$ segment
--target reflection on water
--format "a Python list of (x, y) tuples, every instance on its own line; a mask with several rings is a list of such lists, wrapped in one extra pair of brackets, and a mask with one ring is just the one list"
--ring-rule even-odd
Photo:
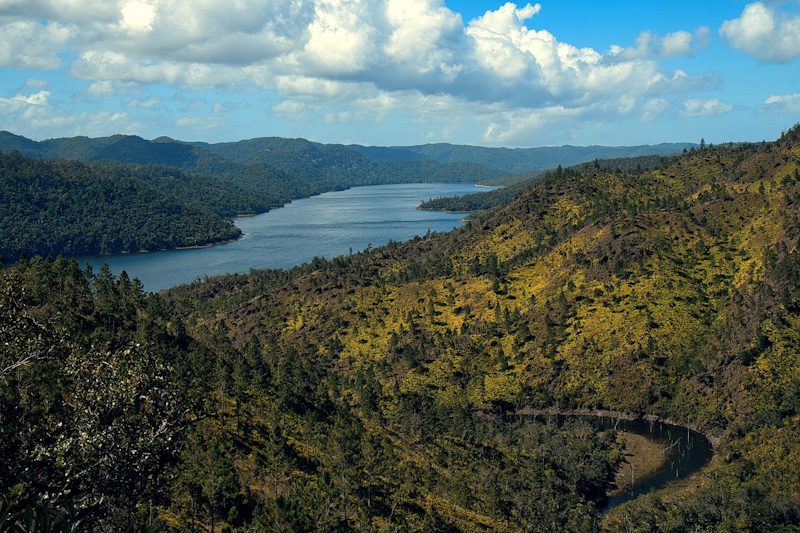
[(106, 262), (117, 275), (124, 270), (132, 277), (140, 278), (146, 290), (152, 291), (194, 281), (209, 276), (261, 268), (288, 268), (308, 261), (315, 256), (328, 258), (384, 244), (390, 240), (404, 241), (428, 231), (439, 232), (449, 231), (462, 224), (463, 214), (423, 211), (415, 209), (421, 202), (432, 198), (468, 194), (488, 190), (471, 184), (403, 184), (359, 187), (320, 195), (295, 201), (281, 208), (257, 216), (237, 218), (234, 223), (244, 231), (244, 237), (236, 241), (207, 248), (109, 256), (79, 257), (81, 264), (89, 263), (96, 270)]
[(608, 497), (604, 510), (608, 510), (678, 479), (684, 478), (698, 471), (709, 463), (713, 455), (713, 446), (703, 435), (692, 430), (664, 423), (641, 420), (626, 420), (608, 417), (590, 416), (549, 416), (541, 415), (530, 418), (542, 419), (560, 424), (569, 419), (578, 419), (590, 423), (598, 429), (614, 429), (643, 436), (662, 445), (662, 449), (668, 454), (667, 460), (662, 468), (645, 478), (636, 479), (634, 484), (622, 493)]
[(642, 420), (630, 421), (606, 418), (593, 418), (594, 423), (603, 428), (616, 426), (618, 430), (641, 435), (661, 444), (668, 456), (663, 468), (646, 478), (635, 480), (635, 484), (623, 493), (608, 498), (607, 511), (638, 496), (664, 486), (671, 481), (687, 477), (707, 465), (712, 458), (713, 450), (711, 443), (702, 435), (692, 430), (658, 422), (650, 422)]

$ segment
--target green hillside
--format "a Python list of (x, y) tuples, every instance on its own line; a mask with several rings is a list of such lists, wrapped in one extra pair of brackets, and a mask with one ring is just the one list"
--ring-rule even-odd
[(352, 149), (371, 158), (382, 160), (403, 160), (410, 161), (422, 159), (448, 163), (456, 162), (477, 164), (509, 173), (529, 173), (552, 169), (558, 166), (570, 166), (596, 160), (630, 158), (646, 156), (664, 156), (676, 154), (697, 146), (690, 143), (664, 143), (656, 145), (624, 146), (571, 146), (523, 148), (496, 148), (439, 143), (404, 147), (369, 147), (353, 145)]
[[(460, 212), (484, 211), (500, 207), (508, 203), (519, 194), (531, 186), (532, 182), (540, 177), (542, 173), (528, 174), (519, 174), (507, 175), (497, 180), (486, 180), (486, 184), (498, 183), (502, 186), (489, 192), (477, 193), (453, 197), (435, 198), (420, 205), (420, 209)], [(640, 171), (666, 166), (671, 162), (669, 157), (663, 156), (652, 155), (619, 159), (595, 160), (591, 162), (575, 166), (583, 169), (612, 169), (620, 171)]]
[(136, 179), (141, 169), (133, 167), (90, 165), (67, 161), (34, 160), (15, 153), (0, 155), (0, 258), (5, 262), (13, 262), (20, 256), (80, 255), (146, 251), (187, 246), (206, 245), (239, 237), (242, 233), (233, 224), (203, 206), (204, 195), (215, 201), (224, 212), (233, 198), (214, 197), (213, 189), (195, 179), (168, 171), (154, 172), (149, 168), (144, 179)]
[[(226, 276), (170, 290), (166, 295), (141, 295), (126, 281), (80, 273), (74, 264), (34, 261), (4, 273), (0, 340), (13, 347), (0, 368), (33, 353), (37, 358), (3, 381), (3, 441), (10, 457), (0, 475), (0, 491), (13, 512), (36, 509), (107, 529), (133, 523), (161, 529), (447, 531), (796, 531), (800, 522), (800, 217), (800, 128), (796, 127), (773, 143), (702, 148), (652, 167), (587, 165), (546, 173), (504, 205), (451, 232), (292, 269)], [(625, 453), (613, 429), (599, 432), (579, 421), (559, 426), (512, 415), (521, 408), (602, 409), (663, 416), (705, 432), (717, 442), (714, 460), (698, 475), (602, 514), (602, 504)]]
[[(774, 144), (709, 148), (681, 156), (654, 170), (599, 169), (591, 165), (546, 175), (506, 207), (475, 219), (466, 228), (420, 242), (390, 247), (351, 259), (319, 264), (290, 283), (267, 289), (263, 274), (175, 291), (176, 302), (189, 297), (200, 325), (222, 324), (235, 345), (243, 346), (252, 341), (309, 357), (315, 367), (331, 365), (376, 377), (382, 416), (388, 417), (393, 402), (420, 401), (432, 410), (484, 411), (515, 406), (587, 408), (658, 414), (695, 426), (721, 438), (719, 455), (703, 482), (685, 494), (648, 498), (616, 511), (608, 520), (614, 524), (674, 524), (675, 531), (692, 523), (711, 530), (722, 528), (767, 529), (797, 520), (798, 428), (800, 349), (796, 336), (799, 290), (797, 270), (800, 132), (796, 129)], [(344, 396), (360, 397), (358, 385)]]
[(121, 135), (99, 138), (80, 137), (53, 139), (36, 142), (8, 132), (0, 132), (0, 151), (18, 150), (27, 157), (71, 159), (87, 161), (109, 161), (132, 164), (172, 166), (187, 172), (203, 174), (219, 178), (222, 183), (245, 189), (266, 209), (282, 205), (293, 199), (360, 185), (419, 182), (473, 182), (499, 177), (504, 172), (477, 164), (461, 162), (447, 163), (429, 160), (424, 161), (400, 162), (372, 160), (344, 146), (315, 143), (303, 139), (261, 138), (228, 143), (187, 143), (163, 137), (151, 141), (135, 136)]

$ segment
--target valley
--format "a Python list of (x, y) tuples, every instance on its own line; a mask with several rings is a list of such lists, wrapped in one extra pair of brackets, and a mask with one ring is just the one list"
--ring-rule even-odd
[[(479, 213), (454, 230), (281, 269), (222, 275), (152, 295), (124, 274), (117, 278), (105, 267), (91, 274), (69, 259), (26, 261), (2, 272), (2, 341), (12, 348), (2, 367), (16, 368), (14, 381), (4, 380), (6, 487), (23, 487), (16, 504), (109, 527), (130, 519), (164, 528), (419, 530), (522, 530), (531, 525), (552, 530), (791, 530), (798, 517), (798, 358), (800, 130), (796, 126), (772, 143), (703, 147), (650, 166), (589, 164), (547, 171), (497, 208)], [(715, 457), (697, 456), (702, 473), (617, 505), (614, 481), (627, 456), (618, 426), (597, 427), (579, 418), (552, 425), (507, 415), (522, 410), (613, 411), (671, 419), (715, 437)], [(68, 480), (43, 509), (33, 496), (59, 480)]]
[(252, 269), (289, 268), (311, 261), (315, 257), (330, 258), (384, 245), (389, 241), (401, 242), (431, 232), (445, 232), (463, 224), (464, 214), (421, 212), (414, 208), (427, 198), (487, 191), (469, 184), (405, 184), (368, 186), (327, 193), (296, 201), (262, 214), (234, 219), (234, 224), (244, 235), (235, 241), (201, 249), (164, 251), (152, 253), (77, 257), (80, 265), (90, 264), (96, 272), (105, 263), (118, 275), (124, 271), (141, 281), (145, 290), (155, 291), (203, 279), (209, 276), (238, 273), (245, 274)]
[(0, 533), (150, 532), (179, 533), (800, 533), (800, 0), (590, 2), (491, 0), (0, 0)]

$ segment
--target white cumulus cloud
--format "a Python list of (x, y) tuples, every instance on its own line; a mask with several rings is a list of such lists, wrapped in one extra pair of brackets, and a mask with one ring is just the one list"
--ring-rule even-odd
[(722, 102), (716, 98), (710, 99), (688, 99), (683, 102), (683, 107), (680, 113), (687, 117), (710, 117), (722, 115), (727, 113), (734, 109), (732, 105)]
[(139, 99), (135, 98), (130, 100), (127, 104), (129, 107), (136, 108), (147, 109), (155, 107), (159, 102), (158, 98), (153, 98)]
[[(621, 91), (637, 97), (674, 76), (660, 71), (656, 58), (691, 53), (703, 32), (676, 31), (661, 38), (646, 32), (634, 47), (603, 52), (562, 42), (546, 29), (530, 29), (543, 6), (509, 2), (466, 23), (441, 0), (209, 0), (106, 0), (94, 19), (73, 0), (0, 0), (0, 15), (14, 18), (22, 37), (0, 37), (0, 43), (29, 43), (38, 39), (45, 48), (30, 55), (28, 62), (37, 62), (41, 69), (57, 66), (57, 51), (67, 48), (78, 54), (70, 69), (72, 75), (89, 80), (176, 84), (205, 87), (252, 83), (290, 93), (291, 84), (306, 92), (299, 80), (314, 80), (314, 87), (346, 91), (346, 84), (368, 84), (386, 92), (416, 90), (424, 94), (446, 94), (474, 101), (502, 101), (514, 106), (584, 105)], [(50, 32), (51, 39), (38, 38)]]
[(132, 32), (148, 31), (152, 30), (152, 26), (156, 16), (155, 8), (152, 4), (139, 0), (129, 0), (122, 6), (121, 11), (122, 18), (121, 23), (122, 27)]
[(612, 46), (609, 54), (622, 60), (657, 58), (665, 58), (677, 56), (690, 56), (707, 46), (710, 39), (710, 28), (702, 26), (693, 33), (681, 30), (660, 36), (648, 31), (640, 33), (637, 37), (635, 45), (627, 48), (617, 45)]
[(657, 116), (666, 110), (669, 106), (669, 102), (664, 98), (653, 98), (646, 101), (642, 107), (643, 112), (640, 118), (640, 122), (650, 122)]
[(44, 106), (48, 104), (50, 93), (49, 91), (39, 91), (39, 92), (29, 95), (18, 94), (10, 98), (4, 98), (0, 97), (0, 104), (11, 107), (40, 106)]
[[(68, 74), (91, 82), (83, 100), (131, 94), (138, 98), (134, 107), (145, 107), (148, 97), (130, 89), (135, 85), (166, 84), (197, 90), (216, 88), (274, 91), (284, 100), (271, 108), (275, 115), (299, 122), (315, 115), (332, 124), (378, 119), (403, 110), (426, 117), (466, 113), (488, 141), (503, 142), (521, 138), (547, 124), (583, 117), (655, 116), (654, 102), (719, 86), (718, 77), (665, 70), (658, 61), (668, 57), (693, 55), (708, 42), (709, 29), (677, 30), (662, 36), (643, 31), (635, 42), (603, 51), (563, 41), (538, 22), (547, 5), (508, 2), (467, 21), (442, 0), (0, 0), (0, 65), (52, 70), (69, 56)], [(213, 127), (217, 122), (191, 120), (177, 126)], [(442, 118), (442, 131), (452, 131), (461, 126)]]
[(764, 101), (763, 106), (765, 109), (774, 110), (791, 113), (800, 113), (800, 93), (793, 93), (795, 94), (777, 95), (771, 95)]
[(67, 26), (54, 22), (43, 24), (37, 22), (25, 20), (16, 20), (0, 25), (0, 66), (15, 67), (43, 70), (57, 68), (61, 63), (57, 53), (60, 47), (74, 35), (74, 30)]
[(747, 4), (739, 18), (725, 21), (720, 28), (720, 33), (727, 44), (757, 58), (762, 61), (769, 62), (786, 63), (800, 56), (800, 16), (792, 16), (781, 12), (775, 7), (762, 2)]

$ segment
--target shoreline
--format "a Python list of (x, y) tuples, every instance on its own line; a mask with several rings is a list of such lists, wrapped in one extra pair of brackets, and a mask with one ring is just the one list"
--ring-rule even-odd
[(611, 497), (619, 496), (663, 469), (667, 464), (669, 457), (662, 445), (653, 440), (638, 434), (624, 431), (619, 431), (618, 438), (624, 445), (624, 458), (616, 473), (614, 481), (615, 488), (606, 494)]
[(617, 419), (629, 421), (643, 420), (649, 422), (660, 423), (690, 430), (704, 437), (712, 446), (712, 450), (716, 450), (723, 439), (720, 437), (690, 422), (679, 422), (672, 419), (653, 414), (644, 413), (640, 414), (619, 411), (596, 409), (562, 409), (551, 407), (538, 409), (529, 407), (525, 407), (517, 410), (512, 414), (523, 416), (579, 416), (603, 418)]
[(67, 257), (82, 258), (95, 257), (100, 258), (118, 256), (141, 255), (153, 253), (183, 250), (201, 249), (210, 248), (215, 246), (234, 242), (244, 237), (244, 232), (241, 235), (235, 238), (222, 240), (200, 245), (193, 245), (179, 246), (168, 248), (163, 248), (148, 250), (144, 249), (135, 251), (124, 251), (107, 253), (105, 254), (101, 253), (78, 256), (64, 256)]
[(414, 208), (419, 211), (438, 212), (450, 213), (455, 214), (468, 214), (472, 211), (462, 210), (450, 210), (442, 208), (429, 208), (423, 207), (421, 203), (420, 205)]
[[(244, 232), (240, 236), (234, 239), (229, 239), (201, 245), (180, 246), (173, 248), (154, 250), (157, 251), (187, 250), (197, 249), (201, 249), (210, 248), (219, 245), (234, 242), (244, 237)], [(149, 251), (145, 251), (144, 253), (149, 253)]]

